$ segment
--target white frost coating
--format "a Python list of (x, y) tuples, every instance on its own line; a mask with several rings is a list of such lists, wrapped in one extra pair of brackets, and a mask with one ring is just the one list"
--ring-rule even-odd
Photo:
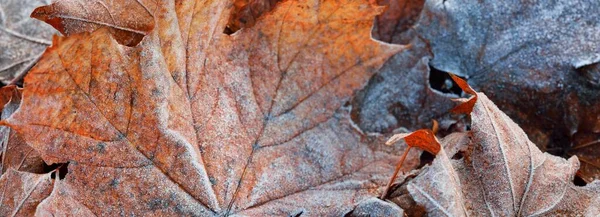
[[(419, 187), (415, 185), (409, 184), (408, 186), (408, 190), (411, 191), (411, 194), (416, 194), (410, 189), (415, 189), (428, 200), (439, 210), (445, 214), (447, 216), (453, 216), (439, 203), (431, 196), (429, 194)], [(416, 197), (415, 200), (417, 200)]]
[[(502, 137), (499, 130), (498, 129), (499, 127), (497, 126), (495, 121), (491, 121), (492, 126), (498, 143), (497, 143), (500, 149), (503, 160), (503, 167), (505, 168), (506, 176), (508, 180), (509, 186), (511, 193), (513, 203), (513, 207), (515, 211), (517, 210), (516, 203), (516, 194), (514, 188), (513, 179), (511, 173), (510, 168), (506, 154), (506, 150), (505, 149), (508, 145), (503, 143)], [(489, 108), (486, 106), (484, 106), (485, 111), (487, 116), (490, 120), (493, 120), (493, 118), (490, 114)]]
[(573, 64), (574, 68), (578, 68), (595, 63), (596, 63), (600, 62), (600, 54), (590, 54), (587, 58), (581, 59), (576, 60)]

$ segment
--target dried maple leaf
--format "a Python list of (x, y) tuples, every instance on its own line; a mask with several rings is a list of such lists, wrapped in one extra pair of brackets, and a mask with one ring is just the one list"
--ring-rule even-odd
[(144, 36), (148, 34), (154, 27), (154, 20), (153, 18), (157, 2), (148, 0), (93, 1), (75, 0), (55, 0), (52, 4), (37, 8), (33, 12), (31, 16), (48, 23), (65, 35), (70, 35), (83, 32), (91, 32), (99, 28), (108, 27), (117, 41), (122, 44), (133, 46), (140, 42)]
[(467, 78), (472, 86), (488, 93), (490, 98), (504, 111), (518, 123), (539, 147), (551, 153), (566, 157), (578, 153), (583, 165), (583, 173), (588, 181), (600, 177), (600, 153), (591, 154), (590, 149), (598, 150), (600, 143), (596, 142), (586, 148), (581, 147), (600, 138), (600, 99), (598, 78), (600, 78), (600, 21), (600, 2), (595, 0), (571, 1), (567, 0), (551, 1), (522, 1), (514, 2), (502, 1), (486, 2), (461, 0), (457, 1), (436, 0), (427, 2), (416, 26), (417, 33), (430, 42), (433, 57), (431, 65), (440, 70), (457, 74)]
[(29, 19), (28, 13), (36, 7), (44, 4), (44, 1), (32, 0), (3, 0), (0, 4), (0, 81), (5, 84), (16, 84), (22, 77), (38, 60), (46, 47), (50, 45), (50, 39), (53, 34), (58, 33), (53, 28), (35, 20)]
[(0, 216), (33, 216), (39, 203), (49, 196), (52, 192), (54, 180), (51, 177), (51, 173), (43, 174), (36, 174), (9, 169), (7, 172), (0, 177), (0, 205)]
[(285, 215), (303, 213), (307, 215), (333, 215), (347, 212), (359, 200), (377, 195), (392, 167), (395, 157), (377, 145), (368, 144), (350, 122), (347, 111), (337, 109), (392, 55), (403, 47), (379, 43), (370, 39), (371, 19), (383, 10), (365, 1), (287, 1), (280, 4), (252, 28), (244, 29), (231, 36), (222, 33), (232, 6), (225, 1), (165, 2), (156, 9), (154, 30), (134, 48), (122, 46), (109, 37), (109, 29), (101, 29), (93, 33), (75, 34), (66, 38), (58, 37), (26, 78), (22, 104), (10, 118), (3, 122), (23, 134), (47, 162), (69, 162), (69, 173), (63, 181), (58, 182), (51, 195), (37, 211), (41, 214), (81, 212), (98, 215), (120, 214), (127, 215)]
[(526, 134), (483, 93), (475, 92), (463, 81), (457, 80), (465, 92), (472, 92), (476, 95), (460, 107), (460, 111), (471, 111), (472, 127), (469, 140), (460, 156), (449, 157), (444, 150), (440, 151), (432, 165), (409, 183), (408, 190), (417, 203), (424, 205), (431, 216), (545, 216), (551, 215), (572, 216), (596, 216), (600, 215), (596, 207), (600, 207), (600, 181), (595, 181), (584, 187), (575, 186), (572, 181), (579, 166), (578, 157), (573, 157), (568, 160), (542, 152), (528, 139)]

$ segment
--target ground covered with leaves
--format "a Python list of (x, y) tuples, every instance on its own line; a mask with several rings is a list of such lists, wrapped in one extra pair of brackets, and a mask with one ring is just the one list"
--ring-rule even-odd
[(1, 119), (0, 216), (600, 216), (600, 2), (594, 0), (554, 1), (374, 0), (238, 0), (168, 1), (132, 0), (102, 1), (57, 0), (50, 2), (31, 0), (0, 0), (0, 99)]

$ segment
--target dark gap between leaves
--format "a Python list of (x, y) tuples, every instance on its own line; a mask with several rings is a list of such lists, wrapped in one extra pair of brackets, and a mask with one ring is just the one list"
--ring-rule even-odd
[(51, 178), (54, 179), (56, 179), (56, 174), (58, 174), (58, 176), (59, 180), (63, 180), (66, 176), (68, 172), (68, 166), (69, 162), (65, 163), (61, 163), (48, 165), (44, 165), (44, 173), (52, 172), (52, 171), (56, 170), (56, 172), (54, 172), (51, 174)]
[(435, 155), (432, 154), (424, 150), (420, 156), (420, 163), (418, 167), (419, 168), (421, 168), (426, 165), (430, 165), (433, 161), (435, 159)]
[(459, 160), (463, 158), (463, 153), (464, 152), (461, 151), (457, 152), (457, 153), (453, 155), (451, 159), (455, 160)]
[(574, 185), (583, 187), (587, 185), (587, 182), (582, 178), (578, 175), (576, 175), (573, 180), (573, 183)]
[(223, 32), (225, 34), (230, 35), (236, 32), (238, 30), (235, 30), (231, 28), (228, 26), (226, 26)]
[[(461, 96), (463, 92), (456, 82), (453, 81), (448, 72), (443, 71), (436, 68), (429, 64), (429, 82), (430, 88), (434, 89), (441, 92), (446, 93), (454, 94), (458, 96)], [(460, 77), (465, 80), (467, 80), (463, 77)]]

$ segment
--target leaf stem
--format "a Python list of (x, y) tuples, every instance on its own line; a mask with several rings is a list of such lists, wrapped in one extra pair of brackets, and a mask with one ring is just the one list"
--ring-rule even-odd
[(412, 147), (408, 145), (404, 152), (397, 164), (395, 170), (386, 187), (381, 196), (381, 198), (383, 201), (386, 197), (390, 188), (394, 182), (406, 158), (408, 153)]

